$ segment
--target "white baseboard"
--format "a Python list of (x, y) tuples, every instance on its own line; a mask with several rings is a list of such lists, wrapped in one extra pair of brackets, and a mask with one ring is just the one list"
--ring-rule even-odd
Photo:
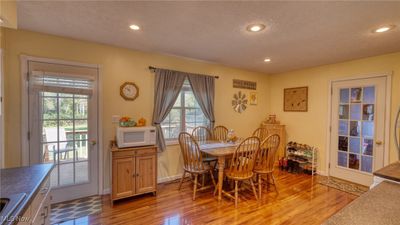
[(329, 174), (325, 171), (317, 170), (317, 172), (315, 172), (319, 175), (326, 176)]
[[(177, 174), (179, 175), (170, 176), (166, 177), (158, 178), (157, 182), (158, 184), (172, 181), (179, 179), (181, 179), (182, 175), (183, 174)], [(186, 177), (189, 177), (190, 175), (191, 174), (187, 173)]]
[(103, 192), (100, 194), (105, 195), (106, 195), (111, 193), (111, 189), (109, 188), (103, 189)]

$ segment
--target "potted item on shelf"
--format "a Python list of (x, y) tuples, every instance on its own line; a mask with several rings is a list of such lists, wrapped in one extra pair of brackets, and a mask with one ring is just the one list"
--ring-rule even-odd
[(119, 126), (122, 127), (134, 127), (136, 124), (136, 122), (132, 119), (130, 117), (124, 116), (125, 117), (121, 117), (119, 121)]
[(146, 125), (146, 121), (143, 117), (139, 119), (137, 125), (139, 127), (147, 126)]

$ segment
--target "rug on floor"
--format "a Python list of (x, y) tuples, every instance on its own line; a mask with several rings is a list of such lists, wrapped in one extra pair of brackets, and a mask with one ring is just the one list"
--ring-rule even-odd
[(90, 215), (100, 213), (102, 210), (102, 196), (91, 196), (66, 202), (59, 203), (51, 205), (51, 216), (50, 221), (53, 225), (61, 223), (67, 221)]
[(359, 196), (369, 190), (369, 188), (365, 186), (354, 183), (340, 179), (332, 177), (322, 176), (318, 176), (318, 183), (319, 183), (323, 185), (337, 189), (351, 194)]

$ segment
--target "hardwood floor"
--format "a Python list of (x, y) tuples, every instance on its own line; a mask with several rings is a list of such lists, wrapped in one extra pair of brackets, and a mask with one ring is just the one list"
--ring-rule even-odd
[(272, 186), (270, 191), (264, 191), (261, 202), (256, 201), (250, 190), (240, 195), (241, 199), (236, 210), (232, 200), (225, 198), (219, 203), (210, 190), (198, 193), (196, 200), (192, 202), (192, 189), (191, 182), (184, 182), (181, 191), (176, 190), (180, 182), (159, 185), (157, 196), (150, 195), (139, 196), (115, 202), (113, 209), (108, 196), (103, 197), (103, 212), (97, 215), (93, 215), (64, 223), (61, 225), (106, 224), (135, 224), (139, 225), (162, 224), (167, 225), (190, 224), (297, 224), (320, 224), (336, 212), (354, 200), (357, 196), (318, 184), (315, 179), (308, 175), (291, 174), (286, 172), (276, 171), (277, 183), (279, 190), (279, 195), (274, 192)]

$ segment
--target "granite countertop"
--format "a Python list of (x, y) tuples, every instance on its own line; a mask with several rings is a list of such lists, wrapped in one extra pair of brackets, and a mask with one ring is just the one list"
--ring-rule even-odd
[(386, 179), (391, 180), (398, 182), (400, 182), (400, 161), (398, 161), (396, 162), (391, 164), (381, 169), (380, 169), (373, 173), (376, 176), (381, 177)]
[(384, 181), (352, 202), (347, 206), (331, 217), (323, 224), (328, 225), (354, 225), (358, 224), (363, 225), (396, 225), (400, 224), (400, 206), (399, 202), (400, 196), (400, 184)]
[[(52, 164), (37, 164), (31, 166), (14, 168), (2, 169), (0, 171), (0, 197), (4, 198), (21, 193), (25, 193), (27, 195), (25, 197), (15, 210), (11, 213), (10, 217), (15, 217), (22, 216), (26, 209), (29, 205), (39, 190), (39, 188), (45, 180), (49, 175), (54, 165)], [(13, 224), (11, 221), (5, 224)]]

